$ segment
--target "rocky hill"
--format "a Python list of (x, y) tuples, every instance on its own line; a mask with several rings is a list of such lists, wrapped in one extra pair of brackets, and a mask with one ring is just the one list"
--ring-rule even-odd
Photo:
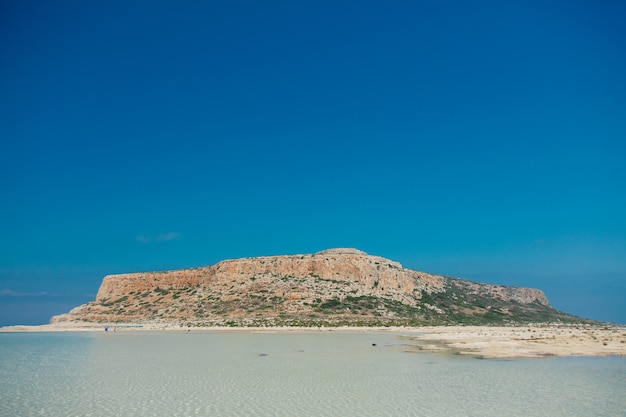
[(173, 271), (112, 275), (105, 277), (94, 301), (78, 307), (66, 314), (53, 317), (51, 322), (139, 323), (157, 323), (196, 326), (226, 325), (244, 326), (397, 325), (448, 324), (507, 324), (537, 322), (565, 322), (582, 320), (552, 309), (542, 290), (476, 283), (407, 269), (397, 262), (353, 249), (330, 249), (313, 254), (248, 258), (223, 261), (211, 266)]

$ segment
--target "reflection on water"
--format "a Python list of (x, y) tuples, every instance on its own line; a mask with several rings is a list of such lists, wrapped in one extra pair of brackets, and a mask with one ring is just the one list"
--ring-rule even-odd
[(416, 353), (398, 334), (321, 332), (299, 333), (200, 333), (103, 332), (95, 334), (20, 334), (0, 335), (0, 415), (37, 416), (319, 416), (573, 416), (623, 416), (626, 406), (623, 394), (626, 390), (626, 358), (560, 358), (525, 360), (479, 360), (446, 354)]

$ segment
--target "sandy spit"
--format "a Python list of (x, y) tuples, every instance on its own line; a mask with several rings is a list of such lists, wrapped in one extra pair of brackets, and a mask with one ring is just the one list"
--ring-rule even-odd
[(440, 327), (427, 327), (418, 329), (419, 334), (408, 337), (417, 342), (420, 350), (435, 351), (451, 351), (455, 353), (482, 358), (534, 358), (554, 356), (626, 356), (626, 327), (618, 325), (537, 325), (533, 326), (507, 327), (462, 326)]
[(626, 356), (626, 326), (609, 324), (605, 325), (548, 325), (542, 324), (513, 327), (462, 326), (396, 327), (321, 327), (309, 328), (287, 327), (221, 327), (191, 328), (162, 323), (140, 324), (129, 323), (121, 324), (98, 324), (82, 322), (67, 322), (35, 326), (8, 326), (0, 328), (0, 332), (55, 332), (84, 331), (103, 332), (106, 326), (109, 331), (178, 331), (211, 332), (217, 331), (240, 332), (329, 332), (337, 331), (360, 332), (388, 332), (397, 333), (418, 351), (449, 352), (481, 358), (536, 358), (554, 356)]

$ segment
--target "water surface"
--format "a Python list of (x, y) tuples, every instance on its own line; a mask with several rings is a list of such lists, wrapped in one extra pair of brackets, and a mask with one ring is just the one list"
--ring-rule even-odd
[(447, 354), (419, 353), (397, 334), (325, 332), (298, 333), (192, 332), (186, 333), (115, 332), (89, 333), (34, 333), (0, 335), (0, 415), (14, 416), (412, 416), (626, 416), (626, 358), (565, 358), (502, 360), (481, 360)]

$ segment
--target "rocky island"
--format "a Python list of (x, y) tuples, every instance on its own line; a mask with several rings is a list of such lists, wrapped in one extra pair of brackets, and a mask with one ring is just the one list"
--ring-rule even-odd
[(209, 331), (316, 332), (349, 331), (394, 332), (404, 341), (407, 351), (451, 352), (482, 358), (503, 358), (565, 356), (626, 356), (626, 329), (620, 325), (595, 322), (570, 315), (552, 308), (543, 292), (535, 289), (479, 283), (407, 269), (397, 262), (354, 249), (330, 249), (312, 254), (262, 257), (226, 260), (211, 266), (171, 271), (112, 275), (104, 278), (95, 300), (51, 319), (51, 324), (38, 326), (11, 326), (0, 328), (4, 332), (23, 332), (132, 330)]
[(579, 323), (587, 321), (552, 308), (543, 292), (536, 289), (477, 283), (404, 268), (400, 263), (354, 249), (331, 249), (311, 254), (261, 257), (226, 260), (211, 266), (171, 271), (112, 275), (105, 277), (94, 301), (77, 307), (68, 313), (52, 318), (51, 323), (123, 323), (158, 324), (191, 327), (238, 326), (255, 327), (286, 326), (294, 327), (351, 326), (498, 325), (515, 325), (531, 323)]

